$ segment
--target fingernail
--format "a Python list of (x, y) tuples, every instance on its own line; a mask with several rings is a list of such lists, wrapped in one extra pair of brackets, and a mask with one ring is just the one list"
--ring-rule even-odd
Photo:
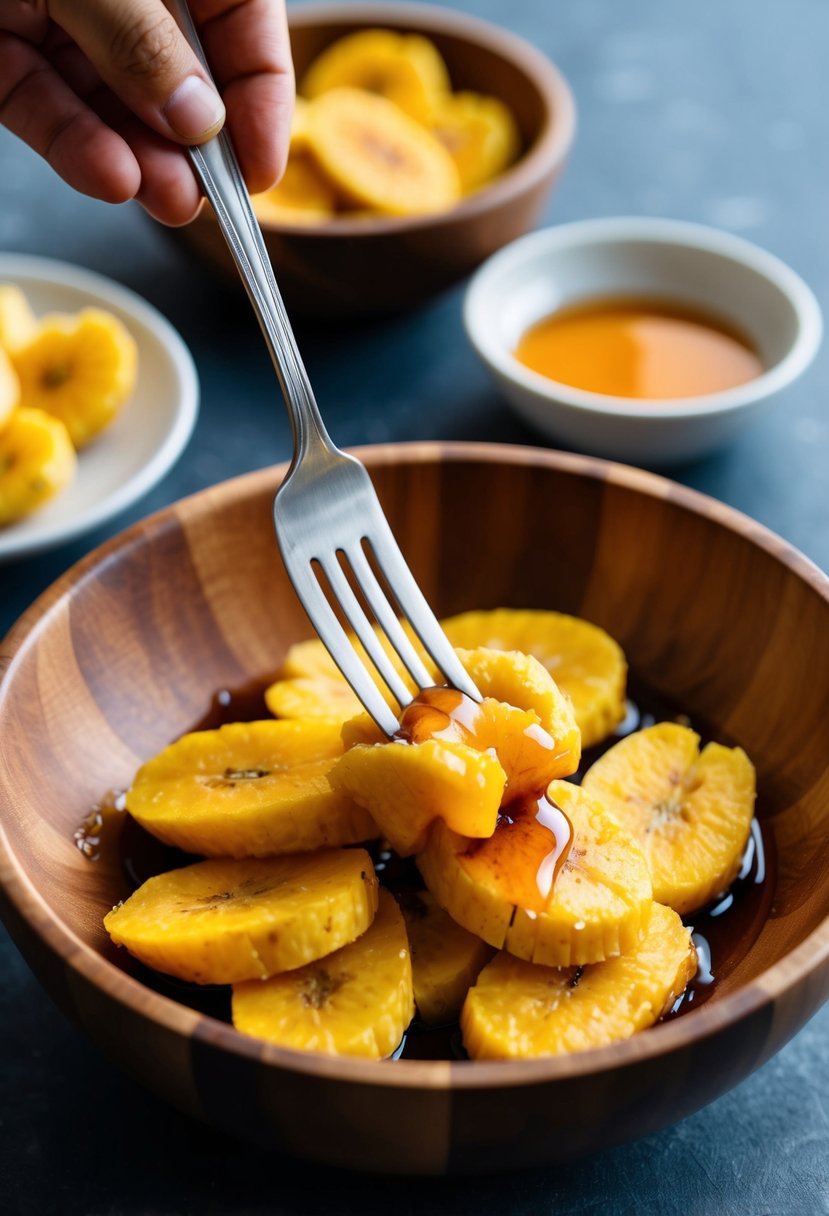
[(164, 115), (171, 127), (179, 137), (185, 140), (194, 140), (210, 135), (224, 122), (225, 108), (217, 92), (201, 77), (193, 75), (186, 78), (171, 95), (163, 109)]

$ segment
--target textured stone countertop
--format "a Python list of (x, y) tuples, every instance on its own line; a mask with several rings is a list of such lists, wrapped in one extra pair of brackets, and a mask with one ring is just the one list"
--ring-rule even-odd
[[(164, 1106), (117, 1072), (57, 1013), (0, 929), (0, 1190), (3, 1209), (18, 1216), (219, 1213), (509, 1213), (655, 1213), (672, 1216), (829, 1212), (829, 1006), (760, 1072), (711, 1106), (660, 1135), (566, 1167), (469, 1180), (387, 1182), (314, 1169), (221, 1138)], [(572, 84), (579, 109), (579, 129), (572, 161), (548, 211), (549, 222), (623, 213), (673, 216), (717, 225), (755, 240), (793, 265), (829, 307), (829, 91), (827, 84), (829, 5), (823, 0), (791, 0), (785, 5), (736, 0), (679, 5), (657, 0), (572, 0), (568, 5), (535, 0), (467, 0), (455, 5), (491, 18), (524, 34), (559, 63)], [(142, 502), (100, 531), (53, 552), (0, 568), (0, 635), (35, 596), (81, 555), (132, 520), (211, 483), (286, 458), (291, 438), (259, 333), (238, 292), (217, 282), (132, 205), (112, 209), (76, 196), (16, 140), (0, 131), (0, 249), (59, 257), (103, 272), (137, 290), (171, 319), (193, 351), (201, 381), (202, 407), (197, 432), (176, 468)], [(340, 444), (431, 438), (539, 442), (509, 414), (485, 378), (462, 334), (459, 288), (410, 316), (341, 329), (299, 327), (300, 341), (332, 433)], [(829, 357), (824, 353), (780, 405), (726, 452), (674, 471), (678, 479), (736, 506), (785, 536), (824, 568), (829, 567), (829, 415)]]

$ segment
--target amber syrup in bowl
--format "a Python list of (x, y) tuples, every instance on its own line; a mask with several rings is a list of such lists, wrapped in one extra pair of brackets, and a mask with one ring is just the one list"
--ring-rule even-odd
[[(775, 890), (776, 864), (773, 834), (761, 816), (753, 820), (740, 871), (728, 890), (707, 907), (684, 918), (698, 954), (698, 972), (662, 1021), (686, 1015), (707, 1001), (753, 946), (771, 910)], [(123, 791), (109, 791), (75, 832), (75, 845), (92, 864), (103, 858), (121, 869), (124, 899), (151, 876), (195, 862), (198, 858), (163, 844), (138, 825), (126, 811)], [(538, 862), (515, 891), (517, 899), (541, 908), (572, 843), (572, 830), (564, 813), (541, 791), (538, 796), (521, 798), (503, 808), (496, 829), (502, 840), (510, 834), (524, 861), (527, 857), (527, 837)], [(402, 717), (398, 739), (413, 742), (429, 736), (473, 740), (478, 727), (477, 704), (453, 689), (426, 689)], [(230, 1019), (230, 986), (200, 986), (156, 972), (113, 946), (113, 959), (154, 991), (228, 1023)], [(632, 680), (626, 717), (609, 738), (584, 752), (579, 770), (570, 780), (577, 783), (596, 759), (627, 734), (665, 720), (691, 725), (687, 716), (646, 687)], [(225, 724), (271, 718), (263, 696), (270, 679), (236, 690), (218, 689), (205, 716), (191, 726), (191, 731), (216, 729)], [(459, 1025), (425, 1026), (416, 1015), (391, 1059), (466, 1059)], [(401, 859), (378, 840), (367, 844), (380, 882), (402, 903), (424, 887), (423, 881), (412, 858)], [(487, 840), (474, 843), (464, 863), (487, 867)], [(695, 724), (703, 738), (714, 735)]]
[(613, 297), (586, 300), (559, 310), (535, 323), (523, 334), (514, 353), (517, 360), (531, 370), (563, 385), (608, 396), (660, 401), (695, 397), (728, 390), (760, 376), (765, 369), (759, 354), (749, 339), (730, 323), (684, 304), (661, 299)]

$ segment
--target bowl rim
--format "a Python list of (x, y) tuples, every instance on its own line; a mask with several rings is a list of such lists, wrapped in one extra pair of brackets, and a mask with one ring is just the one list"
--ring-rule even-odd
[[(334, 3), (330, 0), (309, 0), (288, 7), (288, 29), (312, 26), (326, 22), (360, 25), (378, 24), (453, 35), (484, 48), (512, 62), (532, 82), (544, 100), (545, 112), (543, 124), (532, 146), (494, 180), (447, 209), (418, 216), (376, 216), (351, 219), (337, 217), (333, 223), (319, 224), (259, 221), (263, 232), (328, 240), (346, 237), (383, 235), (427, 229), (439, 224), (468, 221), (508, 202), (536, 186), (565, 162), (576, 132), (576, 105), (571, 89), (561, 70), (526, 39), (506, 28), (472, 14), (414, 0), (358, 0), (354, 3)], [(209, 211), (204, 213), (212, 223), (213, 218)]]
[[(755, 406), (793, 382), (811, 363), (820, 347), (823, 330), (822, 312), (814, 292), (790, 266), (761, 246), (721, 229), (690, 221), (642, 216), (621, 216), (585, 219), (544, 228), (520, 237), (489, 257), (474, 273), (464, 295), (463, 318), (466, 334), (477, 354), (493, 373), (554, 407), (563, 406), (599, 417), (608, 415), (639, 421), (713, 416)], [(487, 320), (487, 300), (504, 298), (504, 277), (517, 266), (536, 265), (548, 256), (566, 249), (634, 245), (672, 246), (719, 255), (734, 264), (754, 271), (783, 294), (792, 308), (797, 324), (796, 334), (787, 352), (758, 376), (733, 388), (696, 396), (663, 399), (626, 398), (584, 390), (549, 378), (524, 366), (495, 336)]]
[[(829, 916), (825, 917), (794, 950), (733, 993), (703, 1005), (691, 1015), (649, 1029), (621, 1042), (571, 1055), (520, 1061), (396, 1061), (394, 1067), (378, 1067), (378, 1061), (318, 1055), (265, 1043), (152, 990), (100, 955), (71, 931), (44, 900), (17, 861), (0, 818), (0, 888), (25, 922), (64, 964), (109, 997), (173, 1033), (180, 1033), (242, 1058), (297, 1074), (374, 1086), (412, 1089), (481, 1090), (506, 1084), (511, 1087), (544, 1084), (634, 1066), (708, 1038), (767, 1007), (796, 982), (802, 982), (829, 959)], [(660, 499), (733, 530), (792, 572), (829, 604), (829, 578), (799, 550), (751, 518), (713, 498), (649, 472), (593, 457), (517, 445), (438, 441), (375, 445), (351, 449), (368, 467), (453, 461), (514, 465), (563, 471)], [(174, 503), (134, 524), (85, 556), (42, 593), (12, 627), (0, 647), (0, 717), (18, 664), (31, 641), (36, 640), (69, 594), (110, 562), (164, 530), (182, 523), (182, 512), (196, 518), (220, 508), (225, 502), (275, 488), (288, 470), (288, 462), (227, 480)], [(5, 795), (0, 783), (0, 811)]]

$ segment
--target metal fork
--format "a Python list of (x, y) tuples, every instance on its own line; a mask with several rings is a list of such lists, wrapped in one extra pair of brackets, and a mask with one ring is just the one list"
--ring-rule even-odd
[[(481, 696), (460, 662), (409, 569), (388, 524), (365, 467), (336, 447), (326, 431), (283, 304), (229, 136), (223, 130), (216, 138), (188, 150), (191, 163), (228, 244), (261, 327), (290, 417), (294, 441), (294, 459), (274, 501), (275, 531), (286, 570), (311, 623), (354, 692), (380, 728), (390, 736), (398, 728), (398, 720), (327, 599), (314, 565), (322, 571), (343, 615), (402, 711), (414, 696), (389, 657), (349, 581), (347, 570), (417, 688), (429, 687), (435, 682), (399, 619), (397, 611), (410, 626), (446, 682), (479, 701)], [(208, 73), (209, 69), (185, 0), (168, 0), (168, 5)], [(369, 560), (369, 553), (397, 603), (393, 608)]]

